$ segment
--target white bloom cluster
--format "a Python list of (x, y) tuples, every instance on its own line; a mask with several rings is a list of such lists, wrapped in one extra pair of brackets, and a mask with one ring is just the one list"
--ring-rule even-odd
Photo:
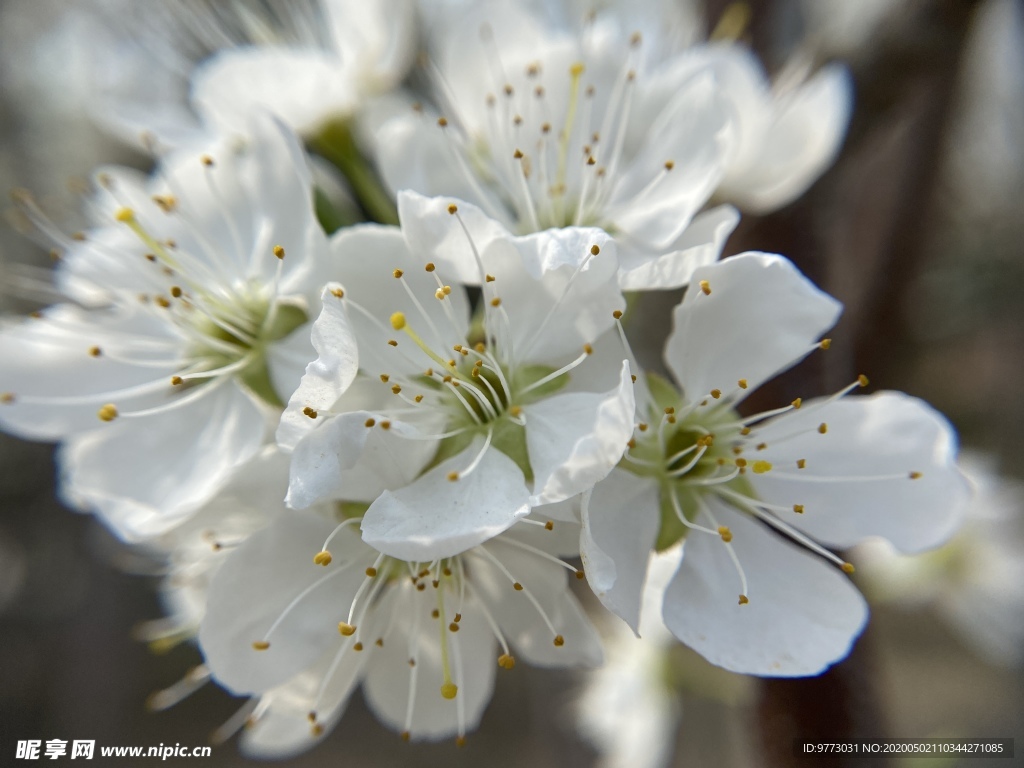
[[(752, 414), (741, 403), (758, 386), (819, 348), (841, 309), (781, 256), (751, 252), (717, 261), (742, 209), (761, 212), (783, 206), (804, 191), (836, 155), (850, 113), (849, 78), (837, 64), (774, 93), (752, 55), (736, 43), (687, 44), (673, 2), (588, 9), (585, 3), (324, 2), (291, 26), (315, 27), (329, 50), (282, 44), (246, 5), (233, 8), (265, 44), (222, 49), (192, 74), (192, 97), (205, 129), (162, 157), (149, 179), (115, 168), (96, 173), (92, 230), (69, 239), (23, 193), (20, 206), (57, 244), (56, 281), (66, 300), (0, 331), (0, 426), (24, 438), (60, 442), (61, 492), (71, 506), (98, 514), (120, 537), (166, 557), (168, 618), (144, 629), (154, 643), (197, 637), (206, 663), (152, 702), (167, 707), (209, 679), (250, 700), (221, 733), (247, 725), (242, 744), (252, 755), (287, 756), (307, 748), (337, 721), (358, 685), (381, 720), (408, 739), (463, 738), (481, 720), (498, 667), (599, 665), (602, 647), (569, 583), (584, 576), (604, 606), (636, 630), (651, 556), (682, 544), (682, 560), (664, 590), (662, 619), (669, 632), (719, 666), (756, 675), (809, 676), (844, 657), (866, 621), (866, 606), (836, 550), (879, 535), (906, 553), (934, 547), (953, 534), (967, 501), (950, 425), (924, 403), (896, 392), (846, 398), (864, 377), (834, 395)], [(664, 351), (674, 383), (640, 370), (630, 349), (626, 292), (687, 286)], [(393, 204), (398, 227), (360, 220), (326, 235), (302, 139), (338, 163), (367, 214)], [(396, 92), (413, 60), (422, 61), (418, 96)]]

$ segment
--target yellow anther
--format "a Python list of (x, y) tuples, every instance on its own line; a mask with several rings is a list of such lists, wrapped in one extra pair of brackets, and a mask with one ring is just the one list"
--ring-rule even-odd
[(619, 319), (623, 316), (623, 312), (619, 310), (615, 310), (612, 314), (614, 319)]
[(818, 426), (817, 431), (821, 434), (826, 434), (828, 430), (828, 428), (827, 423), (823, 422)]
[(456, 623), (460, 623), (462, 619), (462, 614), (460, 613), (456, 613), (454, 617), (455, 624)]
[(585, 65), (581, 62), (574, 62), (570, 67), (569, 71), (570, 75), (574, 77), (578, 77), (584, 73), (585, 69)]
[(99, 419), (105, 422), (110, 422), (118, 417), (118, 410), (114, 404), (109, 403), (102, 406), (97, 413)]
[(600, 253), (600, 249), (598, 245), (594, 244), (590, 249), (590, 253), (595, 256), (599, 254)]
[(748, 381), (745, 379), (739, 379), (737, 383), (738, 383), (738, 386), (742, 389), (747, 389), (748, 387)]
[(515, 665), (515, 661), (514, 657), (509, 654), (502, 654), (498, 659), (498, 665), (502, 668), (508, 670), (513, 669)]
[(345, 622), (339, 622), (338, 627), (339, 633), (343, 636), (351, 636), (356, 632), (356, 627)]
[(403, 275), (404, 274), (403, 270), (397, 268), (393, 270), (393, 277), (397, 279), (400, 279)]
[(636, 383), (637, 380), (637, 376), (631, 374), (631, 381), (632, 383)]
[(753, 462), (752, 469), (755, 474), (764, 474), (771, 470), (773, 465), (769, 462), (764, 460), (758, 460)]
[(323, 735), (325, 729), (323, 725), (316, 723), (311, 726), (310, 731), (312, 736), (317, 737)]
[(671, 171), (674, 167), (674, 162), (671, 160), (669, 160), (664, 163), (665, 170), (667, 171)]
[(509, 413), (514, 417), (518, 417), (522, 414), (522, 410), (521, 406), (515, 405), (509, 408)]
[(388, 344), (393, 347), (397, 347), (398, 345), (398, 341), (393, 339), (387, 341)]
[(627, 441), (627, 447), (630, 449), (635, 449), (637, 445), (637, 443), (635, 439), (631, 438), (631, 439)]
[(403, 330), (406, 326), (406, 321), (404, 313), (400, 312), (396, 312), (391, 315), (390, 321), (394, 330)]
[(642, 432), (644, 432), (648, 429), (648, 425), (645, 423), (640, 422), (637, 426), (638, 430)]
[(748, 427), (744, 427), (740, 430), (740, 434), (744, 436), (748, 435), (751, 433), (751, 429)]
[(451, 295), (452, 289), (450, 285), (444, 285), (442, 288), (442, 292), (443, 291), (445, 296)]
[(524, 589), (523, 588), (522, 584), (518, 582), (514, 582), (513, 586), (514, 590), (518, 591), (522, 591)]
[(379, 377), (382, 383), (388, 383), (390, 379), (389, 375), (385, 373), (379, 375)]
[(429, 272), (433, 272), (435, 269), (435, 265), (433, 262), (429, 262), (425, 264), (425, 271)]
[(719, 526), (717, 530), (723, 542), (727, 543), (731, 542), (733, 538), (733, 534), (728, 526)]
[(135, 214), (132, 208), (122, 207), (116, 211), (115, 218), (118, 222), (125, 223), (131, 223), (135, 221)]
[(178, 286), (172, 286), (170, 289), (171, 296), (175, 298), (180, 298), (183, 293), (182, 289)]
[(151, 197), (153, 201), (164, 213), (171, 213), (177, 206), (177, 199), (171, 195), (155, 195)]
[(318, 412), (314, 409), (308, 406), (303, 408), (303, 414), (311, 419), (316, 419), (318, 416)]
[(254, 641), (252, 644), (252, 648), (257, 651), (264, 651), (270, 648), (270, 643), (266, 641)]
[(93, 357), (100, 357), (102, 354), (102, 349), (98, 346), (92, 346), (88, 351), (89, 355)]
[(365, 576), (372, 578), (377, 575), (377, 569), (371, 566), (365, 569)]
[(666, 421), (670, 424), (675, 424), (676, 422), (676, 417), (673, 415), (669, 415), (666, 417)]
[(440, 611), (436, 608), (432, 610), (431, 614), (432, 618), (437, 619), (440, 617)]
[(331, 290), (331, 294), (335, 297), (340, 299), (344, 297), (344, 292), (341, 288), (336, 288)]
[(819, 343), (819, 347), (823, 350), (827, 350), (830, 348), (832, 341), (830, 338), (825, 338)]
[(793, 511), (798, 514), (803, 514), (804, 512), (804, 505), (800, 504), (794, 504), (793, 507)]
[(798, 469), (804, 469), (806, 466), (806, 460), (804, 459), (798, 459), (796, 463)]
[(791, 402), (791, 404), (794, 409), (798, 409), (801, 407), (802, 403), (802, 398), (799, 397), (797, 398)]
[(756, 445), (756, 450), (761, 451), (765, 450), (768, 446), (767, 443), (763, 442)]
[(402, 390), (401, 386), (397, 384), (396, 384), (392, 386), (391, 390), (395, 395), (399, 394)]
[(357, 641), (353, 646), (353, 650), (357, 652), (358, 652), (362, 651), (364, 646), (363, 646), (362, 642)]
[(214, 160), (209, 154), (203, 154), (200, 159), (203, 165), (211, 168), (214, 164)]
[(848, 562), (844, 562), (841, 567), (841, 568), (844, 573), (851, 574), (855, 572), (855, 568), (852, 564)]
[(312, 711), (310, 712), (309, 712), (307, 716), (307, 720), (311, 723), (315, 723), (317, 720), (317, 716), (316, 712)]
[(314, 564), (324, 566), (329, 565), (332, 561), (332, 556), (330, 552), (325, 550), (322, 550), (315, 555), (313, 559)]
[(711, 295), (711, 290), (710, 286), (709, 281), (705, 280), (701, 280), (699, 283), (700, 290), (706, 295)]
[(411, 738), (411, 735), (409, 731), (403, 731), (400, 735), (401, 740), (405, 742), (409, 742)]
[(454, 482), (458, 481), (460, 476), (458, 472), (452, 471), (447, 474), (447, 478), (450, 482)]
[(913, 471), (909, 473), (909, 478), (913, 480), (914, 480), (918, 479), (922, 477), (922, 473), (917, 471)]
[(564, 639), (562, 635), (558, 634), (553, 639), (553, 644), (557, 647), (562, 647), (565, 643)]
[(737, 467), (743, 468), (747, 466), (747, 460), (740, 457), (735, 459), (734, 462)]
[(442, 116), (438, 118), (437, 122), (438, 126), (442, 127), (443, 128), (447, 126), (448, 122), (446, 118)]
[(0, 403), (7, 404), (11, 404), (15, 401), (16, 397), (13, 393), (9, 392), (5, 392), (0, 395)]
[(414, 398), (414, 402), (419, 403), (422, 401), (424, 396), (421, 393), (420, 395), (416, 395)]
[(524, 155), (520, 149), (516, 148), (513, 154), (513, 158), (516, 159), (521, 159), (525, 156)]
[(502, 300), (498, 297), (494, 297), (490, 302), (491, 306), (496, 307), (500, 306)]
[(439, 300), (444, 300), (445, 296), (445, 294), (443, 290), (443, 288), (438, 288), (435, 292), (435, 297)]
[(749, 600), (746, 595), (741, 594), (739, 597), (738, 604), (740, 605), (744, 605), (749, 603)]
[(376, 423), (375, 419), (373, 417), (367, 418), (363, 425), (368, 428), (372, 428)]
[(588, 355), (594, 354), (593, 353), (593, 348), (589, 343), (585, 343), (583, 347), (584, 352)]
[(386, 431), (390, 429), (391, 427), (391, 422), (388, 420), (382, 420), (380, 423), (381, 430), (382, 429)]
[(712, 389), (710, 393), (713, 398), (716, 399), (720, 399), (721, 395), (721, 390), (716, 388), (717, 389)]
[(665, 414), (669, 414), (670, 415), (675, 413), (675, 411), (674, 407), (665, 407), (664, 412)]
[(584, 570), (580, 569), (575, 570), (575, 575), (578, 580), (582, 580), (585, 576)]
[(455, 742), (456, 746), (460, 748), (464, 747), (466, 744), (466, 738), (463, 734), (456, 737)]
[(554, 522), (550, 520), (548, 520), (544, 525), (545, 529), (549, 531), (553, 530), (554, 526)]
[(274, 245), (273, 252), (274, 256), (280, 260), (283, 260), (285, 256), (285, 249), (279, 245)]
[(446, 699), (450, 700), (456, 698), (458, 690), (458, 688), (453, 682), (446, 682), (441, 687), (441, 695)]
[(486, 276), (485, 274), (485, 281), (489, 283), (494, 282), (496, 278), (492, 275), (491, 274), (487, 274)]
[(157, 296), (154, 300), (156, 304), (162, 308), (166, 309), (171, 306), (169, 301), (165, 297), (161, 296)]
[(865, 387), (869, 385), (869, 380), (867, 376), (861, 373), (858, 377), (858, 383), (861, 388)]
[(453, 621), (449, 625), (449, 631), (453, 632), (453, 633), (458, 631), (459, 629), (459, 624)]
[(732, 448), (732, 452), (737, 456), (743, 453), (743, 448), (739, 446), (735, 446)]
[[(474, 346), (475, 351), (482, 353), (486, 351), (486, 345), (482, 342), (477, 342)], [(477, 364), (482, 364), (482, 362), (478, 362)]]

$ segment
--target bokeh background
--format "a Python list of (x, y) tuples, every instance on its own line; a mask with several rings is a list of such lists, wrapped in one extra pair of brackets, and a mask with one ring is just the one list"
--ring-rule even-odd
[[(746, 36), (773, 73), (797, 57), (846, 60), (855, 79), (856, 107), (843, 152), (834, 167), (799, 201), (767, 217), (745, 217), (725, 251), (754, 249), (784, 253), (847, 307), (831, 349), (761, 392), (768, 402), (837, 389), (863, 371), (879, 387), (901, 389), (929, 400), (956, 423), (964, 446), (985, 452), (993, 468), (1007, 478), (1024, 477), (1024, 83), (1024, 8), (1015, 0), (764, 0), (755, 3)], [(161, 615), (153, 566), (125, 549), (92, 519), (63, 509), (55, 495), (52, 447), (0, 436), (0, 765), (14, 765), (17, 739), (95, 739), (98, 745), (199, 745), (242, 704), (210, 685), (165, 713), (148, 712), (145, 699), (201, 660), (187, 643), (158, 655), (132, 637), (135, 624)], [(828, 740), (862, 737), (992, 736), (1016, 738), (1016, 760), (909, 761), (913, 766), (1024, 764), (1024, 649), (1017, 634), (1016, 656), (987, 654), (931, 600), (892, 600), (864, 581), (877, 600), (868, 629), (847, 660), (816, 679), (757, 681), (718, 671), (682, 649), (672, 651), (669, 680), (680, 719), (672, 741), (675, 766), (776, 766), (812, 764), (792, 756), (793, 737)], [(116, 163), (147, 167), (148, 160), (96, 127), (91, 87), (97, 72), (97, 22), (123, 35), (125, 19), (95, 14), (101, 3), (66, 0), (0, 0), (0, 188), (29, 187), (67, 233), (80, 227), (81, 180), (98, 164)], [(586, 676), (570, 673), (520, 668), (499, 677), (493, 702), (467, 745), (407, 745), (378, 724), (356, 696), (340, 725), (318, 748), (292, 762), (304, 766), (591, 766), (600, 758), (574, 727), (574, 702)], [(18, 232), (16, 216), (0, 223), (0, 313), (18, 315), (44, 303), (47, 250)], [(668, 312), (680, 296), (671, 292), (642, 300), (633, 327), (655, 367)], [(1024, 623), (1024, 584), (1006, 581), (1005, 603), (994, 602), (992, 620), (975, 620), (973, 630), (981, 636)], [(1024, 558), (1024, 506), (1010, 495), (996, 533)], [(972, 575), (946, 570), (923, 578), (940, 595)], [(232, 742), (215, 746), (209, 765), (247, 765)], [(710, 30), (728, 2), (701, 3)]]

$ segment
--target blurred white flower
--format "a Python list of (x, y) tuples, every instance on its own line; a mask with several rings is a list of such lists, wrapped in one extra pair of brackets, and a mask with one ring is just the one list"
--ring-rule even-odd
[(92, 202), (96, 228), (73, 239), (57, 231), (26, 194), (18, 197), (26, 212), (63, 250), (54, 278), (68, 301), (0, 331), (0, 353), (7, 360), (0, 374), (0, 424), (7, 431), (28, 439), (64, 441), (60, 455), (64, 496), (78, 506), (98, 511), (120, 536), (133, 541), (167, 530), (209, 500), (237, 467), (255, 455), (313, 353), (309, 338), (308, 308), (326, 277), (327, 242), (313, 212), (309, 173), (294, 135), (267, 115), (254, 120), (248, 141), (221, 140), (202, 155), (189, 152), (168, 156), (152, 179), (124, 169), (106, 169), (97, 174), (98, 192)]
[(920, 552), (947, 540), (961, 520), (969, 489), (954, 465), (955, 435), (943, 417), (919, 400), (892, 391), (855, 399), (842, 397), (867, 381), (862, 377), (833, 396), (743, 417), (736, 409), (748, 392), (828, 342), (819, 338), (838, 318), (840, 304), (818, 290), (783, 257), (750, 253), (699, 269), (683, 302), (676, 309), (664, 357), (681, 390), (653, 375), (637, 383), (639, 425), (621, 466), (597, 486), (583, 509), (584, 534), (580, 542), (588, 579), (602, 602), (636, 629), (643, 581), (651, 548), (662, 550), (685, 538), (683, 562), (665, 594), (663, 619), (674, 635), (715, 664), (737, 672), (776, 676), (812, 675), (845, 655), (868, 616), (864, 599), (827, 559), (849, 571), (853, 568), (820, 545), (844, 549), (871, 535), (882, 535), (903, 551)]
[[(589, 343), (610, 327), (625, 303), (617, 286), (614, 245), (601, 230), (573, 228), (514, 238), (475, 208), (405, 192), (398, 198), (402, 229), (367, 226), (345, 230), (331, 242), (345, 284), (330, 284), (323, 292), (324, 309), (313, 327), (313, 343), (321, 357), (309, 365), (282, 418), (278, 441), (294, 453), (288, 503), (300, 509), (317, 500), (339, 498), (370, 503), (362, 524), (364, 541), (392, 557), (428, 562), (457, 554), (513, 526), (535, 506), (561, 501), (589, 489), (618, 463), (632, 428), (634, 405), (629, 365), (620, 357), (609, 366), (616, 379), (610, 391), (560, 391), (593, 350)], [(480, 316), (470, 324), (467, 286), (481, 291)]]
[(999, 475), (990, 456), (965, 452), (959, 465), (976, 490), (963, 528), (953, 539), (938, 549), (917, 557), (902, 556), (885, 541), (875, 539), (859, 544), (853, 553), (869, 597), (906, 606), (928, 606), (933, 608), (980, 653), (995, 664), (1016, 664), (1024, 660), (1024, 484)]
[(234, 693), (260, 695), (243, 742), (251, 753), (282, 758), (307, 748), (339, 719), (350, 695), (361, 682), (368, 705), (386, 725), (401, 732), (404, 739), (464, 738), (467, 731), (475, 728), (492, 693), (495, 668), (513, 669), (518, 658), (543, 667), (599, 664), (602, 654), (596, 634), (567, 586), (565, 570), (576, 570), (557, 559), (560, 549), (578, 542), (578, 526), (560, 521), (554, 531), (524, 526), (454, 557), (422, 562), (405, 562), (380, 554), (363, 543), (353, 528), (360, 518), (349, 518), (338, 525), (304, 512), (284, 516), (237, 548), (214, 578), (199, 638), (213, 677)]

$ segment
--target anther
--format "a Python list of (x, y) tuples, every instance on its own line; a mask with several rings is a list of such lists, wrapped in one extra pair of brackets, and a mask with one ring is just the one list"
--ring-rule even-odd
[(522, 408), (517, 405), (513, 405), (509, 410), (510, 415), (517, 418), (522, 414)]
[(755, 474), (764, 474), (771, 470), (773, 465), (769, 462), (764, 460), (758, 460), (753, 462), (752, 469)]
[(645, 423), (640, 422), (637, 427), (639, 431), (644, 432), (648, 429), (648, 425)]
[(747, 466), (747, 461), (742, 458), (736, 458), (734, 461), (735, 465), (740, 468), (743, 468)]
[(362, 651), (364, 646), (363, 646), (362, 642), (357, 641), (353, 646), (353, 650), (357, 652), (358, 652)]
[(462, 614), (460, 613), (456, 613), (454, 617), (454, 622), (458, 624), (459, 623), (461, 622), (462, 618)]
[(214, 159), (209, 155), (204, 154), (200, 159), (203, 165), (211, 168), (214, 164)]
[(585, 343), (583, 347), (584, 352), (588, 355), (594, 354), (593, 353), (593, 348), (589, 343)]
[(502, 300), (498, 297), (494, 297), (490, 302), (491, 306), (496, 307), (500, 306)]
[(455, 742), (456, 746), (460, 748), (464, 747), (466, 744), (466, 737), (461, 735), (456, 737)]
[(844, 562), (841, 567), (841, 569), (844, 573), (851, 574), (855, 572), (855, 568), (852, 564), (848, 562)]
[(275, 245), (273, 249), (273, 253), (279, 260), (283, 260), (285, 256), (285, 249), (279, 245)]
[(418, 403), (422, 401), (424, 397), (421, 393), (420, 395), (416, 395), (414, 398), (414, 402)]
[(819, 347), (823, 350), (827, 350), (830, 348), (832, 341), (830, 338), (825, 338), (819, 343)]
[(388, 344), (393, 347), (397, 347), (399, 345), (398, 344), (397, 340), (392, 339), (387, 341)]
[(117, 210), (115, 214), (115, 218), (118, 222), (125, 223), (130, 223), (135, 221), (135, 212), (130, 208), (124, 207)]
[(741, 594), (739, 597), (738, 604), (740, 605), (744, 605), (749, 603), (749, 600), (746, 595)]
[(441, 128), (447, 127), (448, 123), (447, 119), (443, 116), (438, 118), (437, 122), (438, 126), (443, 127)]
[(391, 426), (391, 422), (388, 420), (381, 420), (380, 425), (381, 429), (385, 430), (385, 431), (389, 430)]
[(172, 297), (177, 298), (181, 298), (183, 291), (179, 286), (171, 286), (170, 291)]
[(441, 685), (441, 695), (446, 699), (450, 700), (456, 698), (458, 690), (458, 687), (454, 683), (448, 682)]
[(553, 644), (557, 647), (562, 647), (565, 643), (563, 636), (559, 634), (553, 638)]
[(392, 386), (391, 390), (395, 395), (399, 394), (402, 390), (401, 386), (397, 384), (396, 384)]
[(798, 409), (801, 407), (802, 403), (802, 398), (798, 397), (791, 402), (791, 404), (794, 409)]
[(458, 631), (459, 627), (458, 623), (452, 621), (449, 625), (449, 631), (453, 632), (453, 633)]
[(868, 386), (869, 382), (868, 377), (861, 373), (858, 377), (858, 385), (863, 388)]
[(391, 315), (390, 321), (393, 329), (398, 330), (404, 329), (406, 325), (406, 321), (404, 313), (400, 312), (396, 312)]
[(332, 556), (330, 552), (326, 550), (322, 550), (315, 555), (313, 559), (314, 564), (324, 566), (329, 565), (332, 561)]
[(729, 527), (725, 526), (719, 526), (717, 531), (721, 538), (723, 542), (728, 543), (732, 541), (733, 535)]
[(5, 392), (0, 395), (0, 403), (7, 404), (12, 404), (16, 398), (14, 394), (10, 392)]
[(793, 507), (793, 511), (798, 514), (803, 514), (804, 512), (804, 505), (800, 504), (794, 504)]
[(431, 614), (432, 618), (437, 619), (440, 617), (440, 611), (436, 608), (432, 610)]
[(405, 742), (409, 742), (410, 741), (411, 735), (409, 731), (403, 731), (400, 735), (401, 740)]
[(544, 528), (549, 531), (553, 530), (554, 526), (554, 522), (550, 520), (549, 520), (544, 524)]
[(382, 383), (388, 383), (390, 379), (389, 375), (385, 373), (379, 375), (379, 377)]
[(748, 427), (744, 427), (740, 429), (740, 434), (744, 436), (748, 435), (751, 433), (751, 429)]
[(804, 469), (806, 466), (806, 460), (804, 459), (798, 459), (796, 463), (798, 469)]
[(399, 279), (403, 276), (404, 272), (400, 269), (394, 269), (393, 272), (393, 277), (397, 279)]
[(710, 283), (706, 280), (701, 280), (699, 283), (700, 290), (706, 295), (710, 295), (711, 293)]
[(495, 281), (495, 277), (491, 274), (487, 274), (485, 277), (485, 281), (489, 283), (493, 282)]
[(303, 408), (303, 414), (307, 416), (308, 418), (312, 419), (316, 419), (318, 416), (318, 412), (314, 409), (308, 406)]
[(270, 643), (266, 641), (254, 641), (252, 644), (252, 648), (257, 651), (264, 651), (270, 648)]
[(514, 152), (513, 154), (513, 158), (516, 159), (522, 159), (524, 156), (522, 152), (522, 151), (517, 148)]
[(622, 311), (618, 310), (614, 310), (612, 314), (614, 319), (620, 320), (623, 315)]
[(115, 405), (109, 403), (102, 406), (97, 413), (99, 419), (105, 422), (110, 422), (118, 417), (118, 410)]
[(720, 398), (722, 394), (721, 390), (716, 388), (717, 389), (712, 389), (710, 393), (712, 397), (716, 400)]
[(364, 426), (368, 428), (372, 428), (376, 423), (375, 419), (371, 417), (364, 422)]
[[(426, 272), (433, 272), (435, 269), (435, 263), (431, 262), (426, 263), (424, 268)], [(449, 206), (449, 210), (450, 209), (455, 206)]]
[(498, 665), (502, 668), (508, 670), (513, 669), (515, 665), (515, 661), (514, 657), (506, 653), (499, 656), (498, 661)]
[(671, 160), (664, 162), (665, 171), (671, 171), (674, 167), (674, 162)]
[(518, 591), (522, 591), (524, 589), (523, 588), (522, 584), (518, 582), (514, 582), (513, 586), (514, 590)]
[(170, 307), (170, 303), (165, 297), (161, 296), (157, 296), (154, 300), (156, 304), (162, 308), (166, 309)]
[(739, 379), (737, 383), (738, 383), (738, 386), (742, 389), (747, 389), (748, 387), (748, 381), (745, 379)]
[(817, 431), (821, 434), (826, 434), (828, 430), (828, 428), (827, 423), (823, 422), (818, 426)]
[(95, 357), (100, 357), (102, 354), (102, 349), (98, 346), (92, 346), (88, 351), (90, 356)]
[(767, 443), (762, 442), (756, 445), (756, 450), (761, 451), (765, 450), (768, 446)]
[(599, 254), (600, 253), (600, 249), (598, 245), (594, 244), (590, 249), (590, 253), (595, 256)]
[(459, 480), (459, 472), (453, 471), (448, 473), (447, 478), (450, 482), (455, 482)]
[(354, 634), (356, 630), (356, 627), (345, 622), (339, 622), (338, 627), (339, 633), (343, 636), (350, 636)]
[(917, 471), (911, 471), (909, 474), (909, 478), (913, 480), (914, 480), (918, 479), (922, 477), (922, 473)]
[(344, 297), (344, 292), (341, 288), (336, 288), (331, 290), (332, 295), (340, 299)]

